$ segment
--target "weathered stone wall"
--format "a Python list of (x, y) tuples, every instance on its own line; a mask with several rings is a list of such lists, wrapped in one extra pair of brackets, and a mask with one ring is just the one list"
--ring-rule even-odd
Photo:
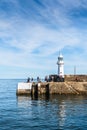
[(18, 90), (17, 88), (16, 93), (16, 95), (31, 95), (31, 90), (30, 90), (26, 89), (28, 90), (24, 89), (20, 89)]
[(29, 89), (23, 86), (22, 89), (18, 89), (16, 93), (18, 95), (23, 95), (21, 94), (26, 95), (24, 94), (32, 95), (36, 95), (47, 94), (45, 95), (54, 94), (87, 94), (87, 75), (74, 75), (76, 76), (72, 75), (65, 75), (65, 82), (43, 82), (36, 84), (38, 83), (32, 83), (32, 85), (31, 90), (29, 86)]
[(65, 75), (65, 81), (74, 81), (83, 82), (87, 82), (87, 75)]
[(40, 83), (40, 86), (38, 88), (38, 94), (87, 94), (87, 82), (50, 82), (48, 83)]

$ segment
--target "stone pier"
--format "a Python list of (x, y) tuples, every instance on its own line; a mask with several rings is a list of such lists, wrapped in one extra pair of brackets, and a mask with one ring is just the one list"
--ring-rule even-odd
[(30, 84), (32, 83), (25, 83), (19, 84), (17, 91), (17, 95), (23, 95), (21, 94), (25, 95), (27, 94), (32, 96), (36, 96), (44, 94), (46, 95), (55, 94), (87, 94), (87, 82), (75, 82), (71, 81), (73, 82), (48, 82), (34, 83)]

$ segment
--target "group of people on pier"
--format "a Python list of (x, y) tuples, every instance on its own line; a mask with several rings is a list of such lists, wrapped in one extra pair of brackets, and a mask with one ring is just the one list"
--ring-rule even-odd
[[(34, 80), (34, 79), (29, 77), (28, 76), (27, 83), (31, 81), (32, 83)], [(37, 82), (40, 82), (40, 78), (38, 76), (37, 78)]]
[(39, 76), (35, 79), (28, 77), (27, 82), (34, 82), (32, 81), (36, 82), (34, 81), (39, 82), (43, 81), (48, 82), (64, 82), (64, 78), (60, 77), (57, 75), (48, 75), (50, 76), (45, 76), (45, 78), (41, 80), (39, 77)]

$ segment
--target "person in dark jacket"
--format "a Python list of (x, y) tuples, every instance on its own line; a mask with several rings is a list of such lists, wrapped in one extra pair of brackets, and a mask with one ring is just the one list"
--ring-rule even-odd
[(28, 76), (27, 83), (30, 82), (30, 78)]

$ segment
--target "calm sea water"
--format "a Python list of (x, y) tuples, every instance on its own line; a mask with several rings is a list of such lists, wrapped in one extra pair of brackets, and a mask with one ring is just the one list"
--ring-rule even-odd
[(56, 95), (48, 97), (42, 96), (44, 97), (38, 97), (38, 99), (32, 99), (31, 97), (27, 96), (16, 96), (16, 90), (18, 82), (23, 81), (25, 80), (0, 80), (0, 130), (64, 130), (86, 130), (87, 128), (87, 96), (69, 96), (59, 95), (61, 96)]

